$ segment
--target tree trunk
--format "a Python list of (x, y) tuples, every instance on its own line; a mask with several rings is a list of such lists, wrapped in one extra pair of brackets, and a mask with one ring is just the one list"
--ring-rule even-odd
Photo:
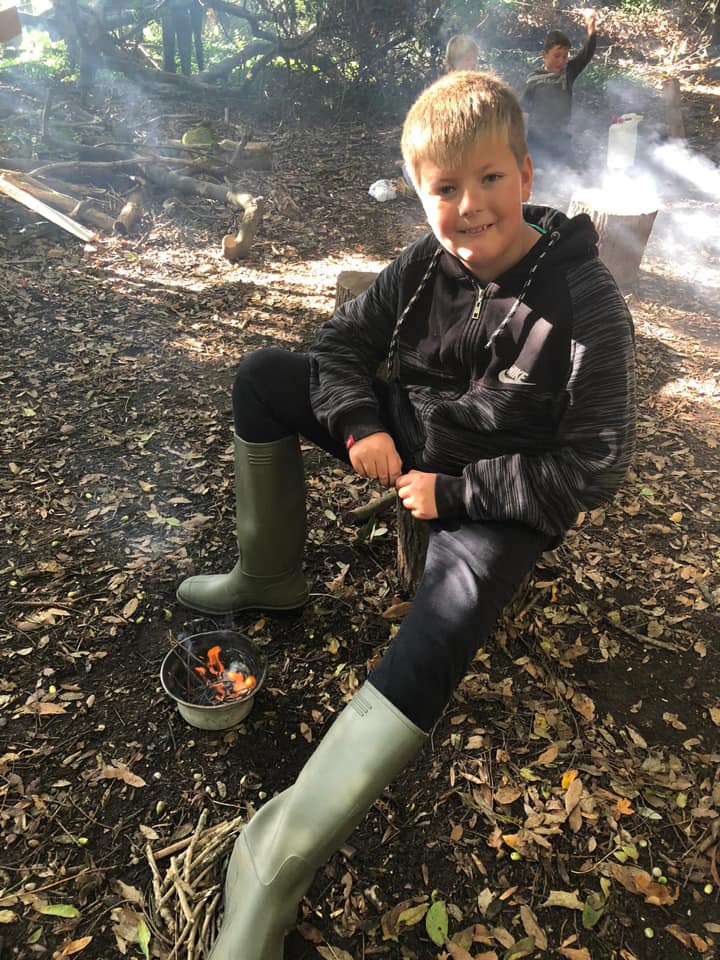
[(601, 206), (600, 197), (586, 198), (577, 193), (571, 199), (567, 216), (572, 217), (580, 213), (585, 213), (589, 215), (598, 233), (599, 239), (598, 249), (600, 257), (611, 272), (618, 286), (623, 290), (631, 288), (637, 279), (642, 258), (657, 214), (657, 210), (642, 212), (622, 212), (609, 210)]

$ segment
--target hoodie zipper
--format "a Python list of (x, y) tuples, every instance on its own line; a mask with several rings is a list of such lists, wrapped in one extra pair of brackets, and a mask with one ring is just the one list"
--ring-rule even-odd
[(473, 285), (476, 289), (476, 298), (470, 317), (471, 320), (480, 320), (481, 315), (484, 304), (485, 292), (485, 288), (478, 285), (473, 281)]

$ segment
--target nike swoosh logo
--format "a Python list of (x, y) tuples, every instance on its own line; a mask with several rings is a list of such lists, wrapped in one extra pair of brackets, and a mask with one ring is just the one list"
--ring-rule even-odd
[[(530, 387), (535, 385), (527, 379), (528, 375), (517, 368), (511, 368), (508, 370), (502, 370), (498, 372), (498, 379), (500, 383)], [(510, 370), (518, 371), (515, 376), (511, 375)]]

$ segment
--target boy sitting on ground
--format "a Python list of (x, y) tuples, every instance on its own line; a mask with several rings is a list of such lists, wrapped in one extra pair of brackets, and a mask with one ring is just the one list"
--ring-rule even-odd
[(400, 253), (363, 295), (340, 306), (307, 353), (259, 349), (241, 362), (234, 387), (238, 562), (229, 574), (188, 578), (177, 589), (181, 603), (216, 616), (250, 608), (287, 609), (303, 604), (309, 591), (301, 568), (305, 528), (305, 496), (299, 434), (351, 465), (357, 474), (396, 488), (404, 508), (430, 528), (425, 570), (411, 608), (378, 665), (327, 732), (293, 784), (262, 807), (237, 838), (227, 871), (224, 921), (210, 960), (282, 960), (284, 936), (317, 869), (341, 846), (380, 794), (422, 747), (480, 646), (488, 644), (499, 614), (544, 550), (556, 545), (578, 516), (611, 498), (623, 480), (632, 456), (635, 421), (632, 323), (624, 300), (597, 254), (595, 229), (586, 214), (570, 220), (556, 210), (523, 205), (530, 195), (532, 172), (520, 106), (510, 89), (496, 78), (476, 71), (446, 74), (420, 95), (405, 120), (401, 148), (432, 231)]
[(591, 60), (596, 48), (596, 13), (592, 10), (585, 13), (587, 36), (584, 46), (575, 57), (569, 58), (571, 44), (567, 35), (557, 29), (548, 32), (542, 51), (543, 66), (532, 73), (528, 78), (521, 102), (523, 110), (527, 116), (527, 145), (536, 167), (543, 165), (574, 167), (575, 161), (570, 127), (573, 85), (578, 76)]

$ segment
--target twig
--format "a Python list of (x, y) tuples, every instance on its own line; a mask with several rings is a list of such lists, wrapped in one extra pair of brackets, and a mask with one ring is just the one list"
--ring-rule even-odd
[(191, 837), (190, 842), (185, 852), (183, 868), (183, 874), (185, 881), (189, 881), (194, 851), (200, 834), (204, 830), (207, 819), (208, 811), (206, 807), (201, 813), (195, 830)]
[(349, 511), (349, 516), (358, 522), (362, 522), (379, 513), (384, 509), (394, 503), (397, 499), (397, 492), (393, 489), (384, 492), (378, 497), (372, 499), (366, 503), (354, 508)]
[(683, 648), (677, 644), (650, 637), (644, 636), (614, 621), (598, 607), (595, 607), (602, 616), (604, 620), (612, 627), (635, 640), (643, 644), (675, 652), (684, 652)]
[(182, 839), (159, 850), (154, 852), (154, 857), (156, 861), (167, 857), (182, 850), (192, 842), (193, 837), (190, 835)]

